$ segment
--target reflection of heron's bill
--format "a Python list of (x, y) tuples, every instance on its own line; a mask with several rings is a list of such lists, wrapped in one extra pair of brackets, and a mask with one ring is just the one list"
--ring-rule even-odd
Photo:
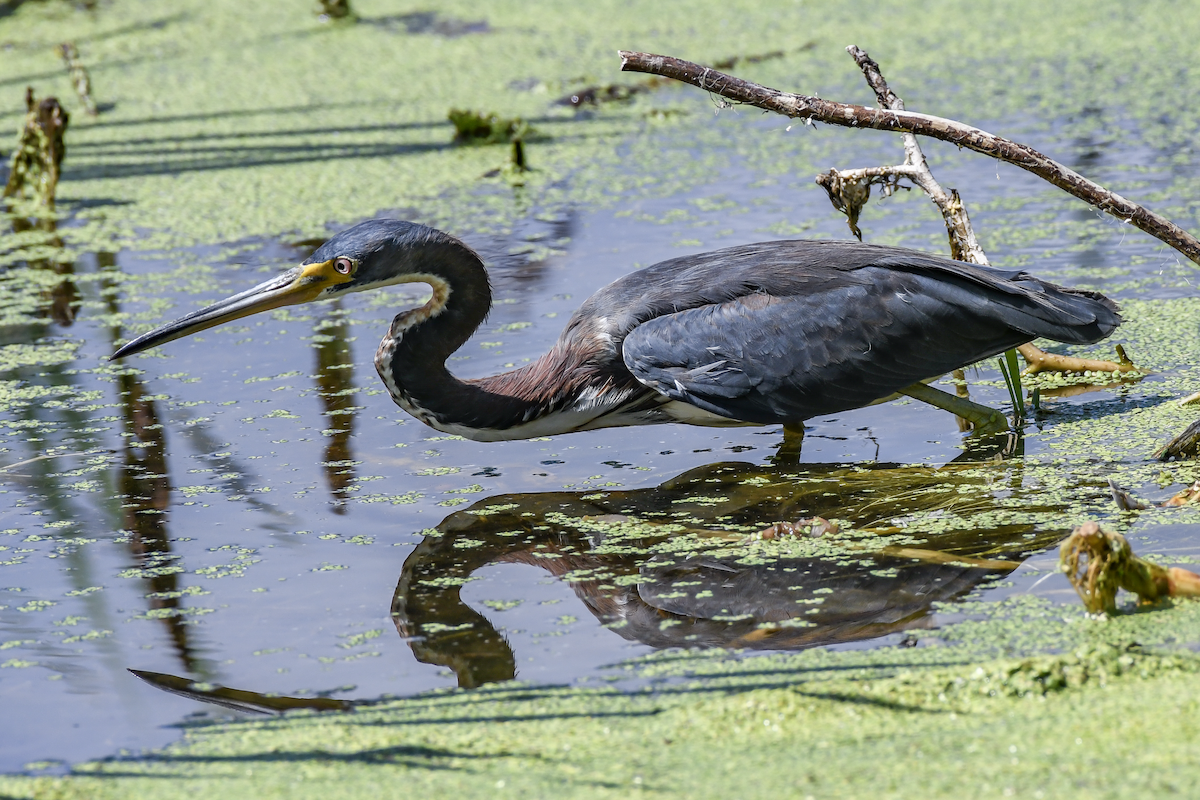
[(303, 708), (321, 711), (342, 711), (351, 709), (354, 705), (349, 701), (326, 698), (301, 698), (278, 696), (228, 688), (168, 674), (129, 669), (135, 676), (157, 688), (172, 694), (238, 711), (271, 714), (280, 714), (289, 710)]

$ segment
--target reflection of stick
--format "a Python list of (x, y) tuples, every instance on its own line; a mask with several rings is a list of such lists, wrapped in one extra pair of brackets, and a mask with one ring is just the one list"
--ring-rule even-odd
[(1094, 520), (1076, 528), (1060, 547), (1060, 568), (1066, 575), (1090, 613), (1115, 613), (1116, 597), (1119, 588), (1137, 594), (1141, 603), (1151, 603), (1167, 597), (1200, 597), (1200, 575), (1177, 567), (1165, 568), (1136, 557), (1123, 535), (1104, 531)]
[(1041, 177), (1061, 189), (1146, 232), (1200, 264), (1200, 241), (1170, 221), (1100, 186), (1027, 146), (949, 119), (903, 111), (885, 110), (843, 103), (771, 89), (693, 63), (667, 56), (621, 51), (622, 70), (653, 74), (675, 79), (738, 102), (750, 104), (791, 117), (818, 121), (840, 126), (925, 135), (1013, 164)]
[(103, 452), (111, 455), (115, 451), (101, 448), (73, 453), (69, 453), (47, 454), (27, 459), (4, 467), (0, 467), (0, 473), (4, 473), (22, 466), (37, 462), (42, 460), (60, 458), (85, 456)]
[(961, 565), (999, 571), (1011, 571), (1020, 566), (1020, 562), (1005, 560), (979, 558), (930, 549), (892, 546), (887, 546), (878, 551), (877, 554), (899, 558), (907, 558), (929, 563), (942, 564)]
[(353, 708), (354, 702), (324, 697), (302, 698), (265, 694), (200, 682), (168, 674), (129, 669), (137, 677), (161, 690), (194, 700), (206, 702), (243, 712), (255, 712), (267, 714), (279, 714), (296, 709), (312, 709), (318, 711), (345, 711)]

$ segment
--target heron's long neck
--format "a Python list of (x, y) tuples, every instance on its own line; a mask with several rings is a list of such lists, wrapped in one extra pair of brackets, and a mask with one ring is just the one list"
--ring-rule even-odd
[(513, 438), (502, 433), (542, 416), (562, 404), (562, 372), (571, 370), (557, 349), (525, 368), (487, 378), (467, 381), (459, 380), (446, 369), (445, 360), (468, 340), (485, 318), (491, 306), (491, 290), (484, 266), (473, 252), (456, 242), (449, 242), (426, 254), (411, 279), (431, 283), (434, 295), (424, 306), (396, 315), (374, 358), (377, 369), (394, 402), (422, 421), (437, 429), (481, 439)]

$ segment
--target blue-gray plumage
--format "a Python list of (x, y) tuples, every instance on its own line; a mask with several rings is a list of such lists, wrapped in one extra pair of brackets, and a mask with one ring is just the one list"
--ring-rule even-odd
[(990, 269), (901, 248), (836, 241), (781, 241), (747, 245), (668, 260), (630, 274), (599, 290), (573, 315), (552, 351), (526, 367), (486, 378), (462, 381), (447, 372), (444, 361), (471, 336), (491, 308), (491, 290), (479, 257), (457, 239), (424, 226), (393, 220), (372, 220), (350, 228), (327, 241), (307, 261), (282, 276), (139, 337), (113, 355), (119, 357), (267, 308), (403, 282), (426, 282), (434, 289), (430, 302), (397, 315), (376, 354), (376, 366), (391, 396), (400, 406), (437, 429), (483, 440), (524, 438), (611, 426), (679, 422), (704, 425), (799, 424), (812, 417), (860, 407), (914, 384), (1038, 338), (1074, 343), (1094, 342), (1110, 334), (1122, 321), (1115, 304), (1098, 293), (1059, 287), (1022, 272)]

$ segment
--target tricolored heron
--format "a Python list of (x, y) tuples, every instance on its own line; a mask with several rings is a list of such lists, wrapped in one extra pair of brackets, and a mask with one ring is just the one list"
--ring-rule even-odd
[(382, 219), (360, 223), (332, 237), (300, 265), (279, 276), (134, 339), (113, 354), (114, 359), (261, 311), (406, 282), (424, 282), (434, 289), (429, 302), (396, 315), (375, 356), (375, 367), (396, 404), (435, 429), (483, 441), (518, 439), (615, 426), (678, 422), (705, 426), (770, 425), (801, 426), (806, 419), (867, 405), (904, 388), (1041, 337), (1068, 343), (1091, 343), (1107, 336), (1122, 322), (1115, 304), (1098, 293), (1055, 286), (1024, 272), (986, 268), (906, 249), (841, 241), (780, 241), (746, 245), (667, 260), (624, 276), (591, 296), (572, 317), (552, 350), (528, 366), (485, 378), (461, 381), (446, 369), (445, 360), (467, 341), (489, 312), (493, 298), (483, 261), (458, 239), (420, 224)]

